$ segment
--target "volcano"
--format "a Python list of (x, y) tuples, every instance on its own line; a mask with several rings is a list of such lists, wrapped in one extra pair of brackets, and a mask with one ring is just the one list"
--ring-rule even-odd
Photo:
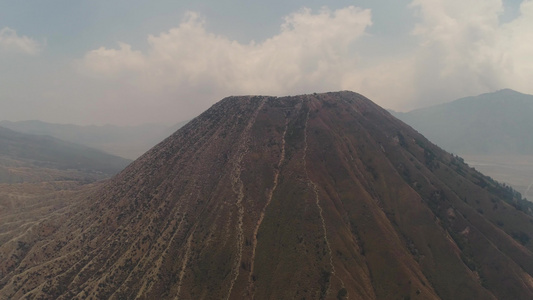
[(59, 299), (533, 299), (533, 220), (531, 206), (516, 192), (467, 166), (461, 158), (445, 152), (365, 97), (352, 92), (341, 92), (285, 97), (249, 96), (225, 98), (139, 158), (114, 178), (79, 194), (67, 204), (49, 209), (43, 217), (19, 231), (2, 230), (0, 238), (0, 299)]

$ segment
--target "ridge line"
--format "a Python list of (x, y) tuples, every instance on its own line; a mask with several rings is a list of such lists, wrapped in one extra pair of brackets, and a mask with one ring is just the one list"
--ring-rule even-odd
[(251, 299), (253, 299), (254, 293), (254, 284), (252, 279), (253, 275), (255, 258), (257, 243), (258, 243), (257, 238), (258, 231), (261, 225), (266, 213), (266, 211), (272, 200), (273, 194), (277, 187), (279, 180), (279, 176), (282, 163), (285, 159), (285, 147), (286, 141), (285, 139), (289, 123), (289, 119), (285, 116), (285, 126), (284, 131), (282, 135), (280, 160), (279, 160), (277, 165), (277, 169), (274, 175), (273, 186), (268, 192), (267, 201), (262, 211), (261, 212), (257, 223), (252, 236), (252, 255), (250, 263), (250, 272), (248, 282), (248, 293)]
[[(309, 107), (307, 111), (306, 120), (304, 126), (304, 145), (303, 162), (305, 173), (307, 177), (309, 185), (311, 185), (313, 189), (315, 196), (315, 202), (318, 209), (322, 227), (324, 235), (324, 240), (328, 249), (329, 253), (329, 262), (331, 269), (331, 274), (335, 276), (341, 283), (342, 287), (345, 288), (345, 285), (342, 279), (336, 275), (336, 271), (333, 262), (333, 257), (331, 247), (327, 235), (327, 230), (324, 217), (323, 216), (323, 210), (320, 204), (320, 200), (317, 186), (312, 180), (309, 175), (306, 162), (308, 146), (307, 139), (307, 131), (310, 111)], [(327, 295), (330, 289), (331, 285), (331, 281), (330, 281), (327, 289), (325, 295)], [(347, 299), (349, 298), (347, 294)]]
[(183, 262), (182, 265), (179, 276), (179, 281), (175, 299), (178, 300), (181, 289), (182, 283), (189, 258), (191, 250), (191, 246), (193, 237), (196, 229), (196, 224), (195, 224), (193, 229), (187, 240), (187, 244)]
[(226, 299), (229, 299), (232, 293), (233, 287), (240, 273), (239, 268), (242, 258), (244, 236), (243, 227), (244, 207), (242, 204), (244, 197), (244, 185), (241, 176), (242, 161), (246, 153), (249, 149), (248, 145), (250, 137), (250, 131), (255, 122), (260, 111), (264, 105), (267, 99), (263, 98), (261, 102), (256, 109), (253, 114), (241, 135), (240, 143), (236, 154), (236, 159), (233, 164), (234, 166), (231, 176), (231, 183), (233, 191), (237, 194), (237, 199), (235, 203), (238, 213), (238, 226), (237, 243), (238, 253), (232, 273), (234, 273), (234, 277), (230, 282), (228, 294)]
[[(127, 283), (130, 279), (132, 275), (139, 266), (147, 257), (149, 253), (148, 252), (143, 255), (143, 256), (139, 258), (137, 262), (124, 281), (118, 286), (116, 290), (112, 295), (116, 294), (119, 289)], [(184, 217), (182, 216), (177, 226), (178, 226), (175, 232), (171, 237), (169, 245), (172, 243), (175, 237), (176, 233), (179, 229), (184, 221)], [(139, 289), (136, 294), (138, 298), (140, 296), (139, 295), (142, 291), (144, 286), (144, 282), (143, 284)], [(168, 251), (169, 246), (167, 246), (163, 252), (166, 254)], [(155, 262), (159, 264), (161, 259), (162, 258), (158, 258)], [(177, 207), (179, 213), (179, 209), (181, 209), (182, 205), (181, 205)], [(148, 270), (147, 269), (144, 273), (148, 272)]]

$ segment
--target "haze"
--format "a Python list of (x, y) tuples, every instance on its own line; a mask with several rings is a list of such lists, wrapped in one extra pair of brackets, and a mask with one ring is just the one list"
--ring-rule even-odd
[(340, 90), (352, 90), (363, 94), (384, 107), (404, 111), (472, 95), (508, 88), (531, 94), (533, 87), (530, 83), (533, 66), (533, 1), (468, 0), (358, 1), (288, 1), (253, 2), (239, 0), (220, 2), (210, 0), (196, 1), (92, 1), (12, 1), (0, 0), (0, 119), (13, 121), (35, 119), (56, 123), (133, 125), (152, 122), (172, 124), (191, 118), (225, 96), (245, 94), (285, 95)]

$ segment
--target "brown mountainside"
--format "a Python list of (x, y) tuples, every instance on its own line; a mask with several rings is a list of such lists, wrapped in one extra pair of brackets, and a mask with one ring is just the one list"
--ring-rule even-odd
[(256, 96), (226, 98), (145, 154), (108, 182), (56, 209), (50, 208), (48, 214), (20, 231), (0, 231), (0, 298), (57, 299), (498, 299), (533, 299), (533, 221), (531, 210), (514, 191), (502, 186), (465, 165), (462, 160), (441, 150), (415, 131), (361, 95), (349, 91), (279, 98)]

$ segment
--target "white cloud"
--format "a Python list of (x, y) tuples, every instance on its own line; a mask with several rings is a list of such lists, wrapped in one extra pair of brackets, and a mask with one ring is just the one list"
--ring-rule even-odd
[[(351, 6), (333, 11), (325, 8), (317, 12), (304, 9), (285, 17), (279, 33), (263, 41), (243, 43), (206, 31), (206, 20), (197, 13), (189, 12), (179, 26), (162, 33), (148, 36), (148, 49), (144, 52), (133, 50), (131, 45), (120, 43), (116, 49), (102, 47), (87, 53), (79, 62), (80, 70), (94, 79), (104, 81), (103, 90), (99, 98), (118, 110), (127, 107), (131, 110), (137, 123), (155, 119), (182, 120), (193, 116), (224, 96), (240, 94), (261, 94), (280, 95), (306, 93), (347, 89), (362, 93), (383, 106), (395, 109), (409, 109), (509, 87), (524, 92), (533, 93), (533, 87), (530, 82), (533, 71), (533, 0), (522, 1), (520, 17), (503, 25), (499, 19), (504, 9), (501, 0), (413, 0), (410, 5), (416, 18), (416, 25), (409, 34), (409, 51), (396, 51), (394, 44), (366, 43), (380, 38), (366, 33), (367, 28), (372, 25), (371, 12)], [(360, 51), (369, 45), (375, 49)]]
[(243, 44), (221, 35), (216, 35), (206, 31), (206, 21), (196, 13), (190, 12), (179, 26), (161, 34), (148, 37), (149, 48), (146, 53), (132, 50), (131, 46), (121, 42), (118, 49), (101, 48), (88, 52), (80, 63), (83, 71), (95, 77), (111, 78), (119, 82), (127, 82), (152, 98), (158, 94), (162, 97), (179, 98), (185, 95), (195, 95), (200, 100), (207, 101), (202, 109), (221, 97), (233, 94), (290, 94), (337, 89), (342, 88), (343, 74), (356, 67), (357, 63), (356, 57), (350, 53), (351, 46), (363, 36), (366, 28), (371, 25), (370, 11), (352, 7), (332, 11), (325, 8), (316, 13), (305, 9), (286, 17), (278, 34), (264, 41)]
[(410, 5), (417, 10), (419, 21), (412, 33), (421, 41), (415, 52), (416, 59), (413, 68), (417, 71), (414, 80), (417, 90), (413, 97), (421, 102), (431, 98), (435, 99), (434, 102), (448, 101), (458, 97), (488, 92), (503, 88), (511, 88), (524, 92), (533, 93), (533, 88), (529, 79), (533, 74), (533, 31), (533, 1), (529, 0), (523, 1), (521, 7), (521, 15), (510, 23), (502, 24), (500, 18), (504, 8), (502, 0), (414, 0)]
[(442, 54), (439, 58), (442, 64), (441, 75), (446, 76), (453, 73), (458, 66), (477, 65), (491, 59), (491, 51), (494, 47), (496, 34), (499, 24), (499, 16), (503, 11), (501, 0), (471, 0), (467, 1), (415, 0), (412, 5), (421, 9), (421, 21), (415, 28), (413, 33), (422, 39), (422, 49), (429, 49), (434, 54)]
[(416, 51), (415, 68), (416, 72), (414, 80), (419, 89), (414, 96), (421, 99), (433, 97), (437, 101), (451, 100), (457, 97), (476, 94), (497, 89), (501, 79), (497, 70), (499, 62), (500, 55), (496, 49), (499, 26), (499, 16), (503, 11), (501, 0), (448, 0), (430, 0), (426, 1), (414, 0), (411, 5), (418, 10), (420, 19), (412, 33), (421, 41)]
[(499, 40), (500, 50), (502, 54), (502, 64), (503, 82), (508, 86), (523, 92), (533, 93), (533, 86), (530, 81), (533, 76), (533, 1), (529, 0), (522, 2), (520, 9), (521, 15), (516, 19), (509, 23), (502, 26), (500, 33)]
[(34, 40), (26, 36), (19, 36), (16, 31), (8, 27), (6, 27), (0, 30), (0, 51), (10, 52), (17, 53), (21, 53), (29, 55), (37, 55), (41, 50), (41, 44)]
[(133, 51), (130, 45), (123, 43), (119, 43), (119, 49), (107, 49), (103, 47), (93, 50), (86, 54), (84, 61), (84, 66), (86, 67), (89, 74), (94, 74), (103, 75), (109, 77), (114, 77), (119, 76), (122, 72), (137, 71), (142, 70), (145, 66), (145, 60), (142, 54), (138, 51)]

